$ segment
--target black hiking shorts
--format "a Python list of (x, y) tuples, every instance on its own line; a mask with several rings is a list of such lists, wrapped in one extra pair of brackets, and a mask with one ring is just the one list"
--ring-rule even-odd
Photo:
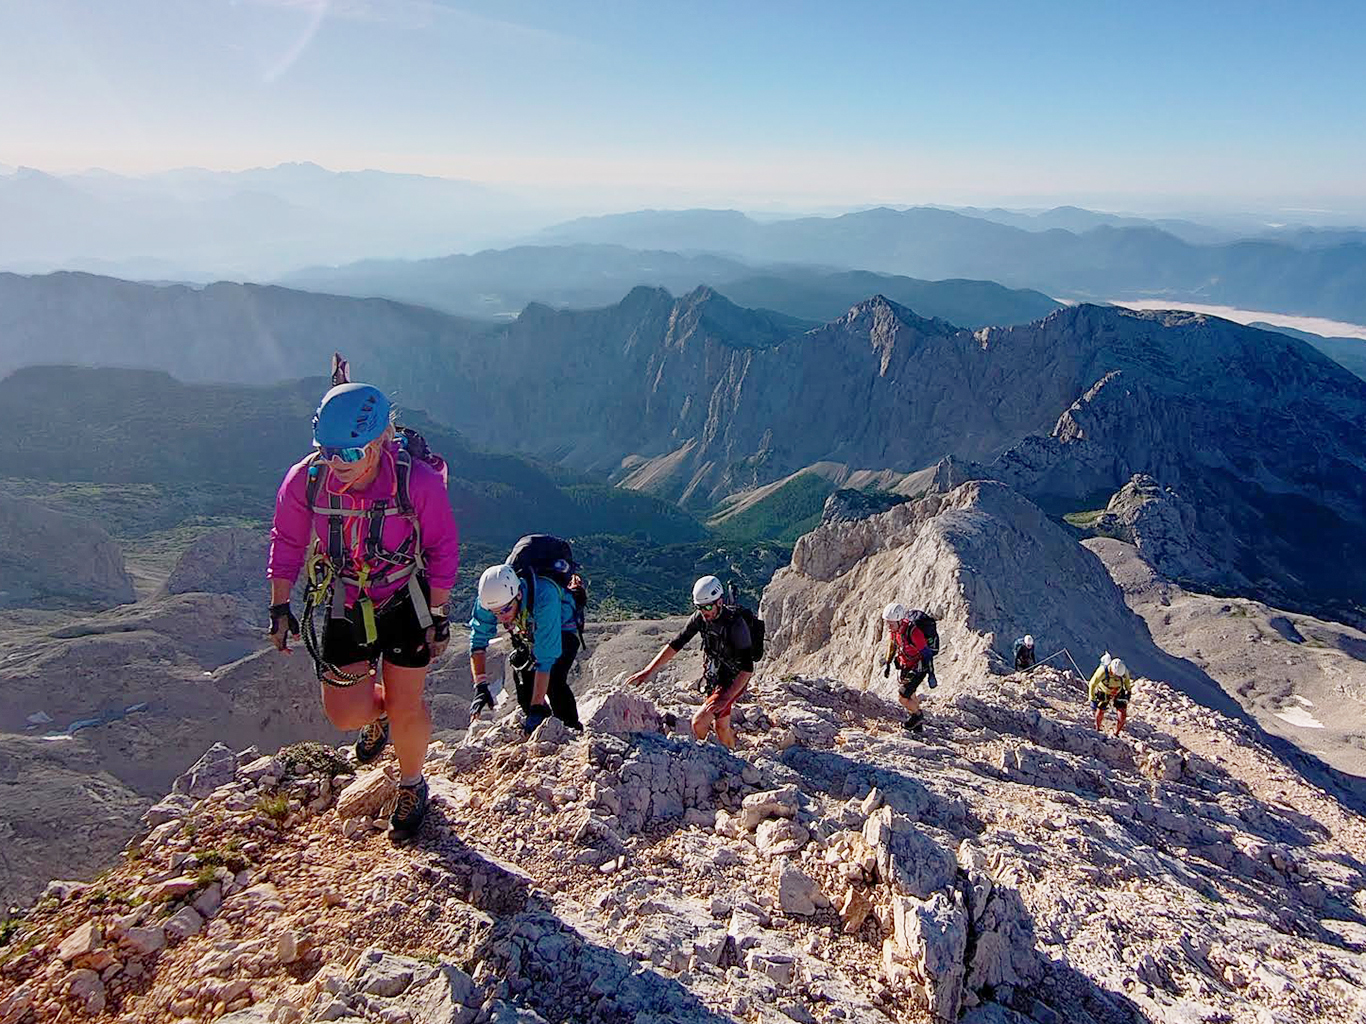
[(901, 684), (899, 692), (901, 697), (910, 698), (928, 676), (928, 670), (923, 668), (907, 669), (903, 667), (900, 671), (900, 680)]
[(1097, 710), (1106, 710), (1113, 704), (1117, 711), (1126, 711), (1129, 701), (1129, 697), (1121, 692), (1114, 695), (1100, 693), (1092, 702), (1093, 708)]
[[(403, 668), (425, 668), (430, 664), (431, 654), (427, 644), (425, 628), (420, 624), (406, 587), (393, 595), (376, 612), (376, 642), (364, 644), (364, 629), (359, 610), (354, 607), (348, 608), (346, 619), (327, 618), (322, 639), (322, 660), (338, 668), (361, 662), (373, 664), (381, 661)], [(430, 601), (430, 590), (424, 580), (421, 584), (424, 601)]]

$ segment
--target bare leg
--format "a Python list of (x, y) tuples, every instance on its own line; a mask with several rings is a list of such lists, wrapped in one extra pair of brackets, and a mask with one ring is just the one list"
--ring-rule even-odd
[(1118, 736), (1123, 730), (1127, 717), (1127, 708), (1120, 708), (1117, 712), (1117, 725), (1115, 731), (1115, 735)]
[(391, 737), (403, 777), (410, 779), (421, 774), (430, 741), (432, 727), (430, 710), (423, 694), (428, 668), (413, 668), (385, 665), (383, 670), (385, 681), (385, 709), (391, 725)]
[(715, 728), (717, 737), (720, 743), (727, 748), (733, 750), (736, 745), (736, 737), (731, 724), (731, 717), (728, 713), (727, 716), (715, 718)]
[(1103, 721), (1105, 713), (1104, 707), (1096, 710), (1095, 725), (1097, 731), (1103, 730)]
[(898, 695), (898, 701), (907, 711), (909, 715), (914, 715), (920, 711), (921, 705), (921, 701), (918, 694), (914, 694), (909, 697)]
[[(338, 686), (321, 683), (321, 695), (325, 713), (330, 722), (337, 728), (344, 731), (356, 730), (376, 720), (383, 712), (383, 693), (378, 684), (378, 677), (371, 675), (352, 685)], [(368, 672), (369, 664), (363, 662), (340, 667), (348, 676)]]
[(695, 714), (692, 720), (692, 728), (695, 738), (699, 741), (706, 740), (714, 720), (714, 714), (705, 706)]

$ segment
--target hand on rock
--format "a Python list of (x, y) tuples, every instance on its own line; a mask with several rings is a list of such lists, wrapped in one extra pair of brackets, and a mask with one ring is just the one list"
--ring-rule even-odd
[(550, 708), (545, 705), (533, 705), (527, 713), (524, 729), (527, 736), (531, 735), (540, 724), (550, 717), (552, 713)]
[(642, 670), (627, 677), (625, 681), (628, 685), (641, 685), (650, 677), (650, 673), (646, 670)]
[(469, 711), (471, 722), (475, 719), (485, 710), (493, 707), (494, 703), (493, 697), (487, 683), (480, 682), (475, 686), (475, 696), (471, 703)]

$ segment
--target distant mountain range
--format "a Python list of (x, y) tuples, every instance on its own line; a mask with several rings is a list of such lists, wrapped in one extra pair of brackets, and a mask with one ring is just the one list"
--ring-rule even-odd
[(882, 208), (830, 218), (809, 217), (763, 224), (735, 211), (699, 210), (641, 212), (575, 220), (540, 233), (539, 240), (551, 244), (592, 243), (696, 253), (707, 252), (752, 262), (791, 261), (840, 266), (932, 279), (963, 278), (994, 280), (1010, 287), (1035, 288), (1059, 297), (1102, 299), (1121, 294), (1142, 297), (1165, 297), (1366, 322), (1366, 242), (1346, 241), (1301, 248), (1283, 241), (1250, 239), (1199, 246), (1153, 226), (1098, 226), (1076, 233), (1058, 228), (1037, 231), (929, 207), (897, 210)]
[(661, 250), (635, 250), (615, 245), (582, 244), (562, 246), (529, 246), (416, 261), (366, 261), (335, 268), (313, 268), (286, 275), (278, 282), (289, 287), (334, 294), (395, 299), (468, 316), (511, 318), (533, 301), (557, 307), (585, 308), (610, 305), (637, 284), (664, 288), (678, 295), (705, 284), (720, 290), (740, 305), (775, 310), (819, 323), (834, 319), (871, 294), (881, 293), (926, 315), (969, 327), (1029, 322), (1060, 306), (1041, 292), (1006, 288), (991, 282), (963, 280), (931, 281), (859, 271), (841, 271), (786, 264), (760, 268), (720, 256), (680, 254)]
[[(162, 288), (68, 274), (40, 278), (0, 278), (2, 366), (52, 360), (143, 365), (207, 381), (217, 377), (259, 384), (323, 369), (334, 347), (351, 356), (358, 375), (389, 389), (405, 409), (423, 409), (479, 447), (510, 450), (581, 473), (598, 474), (701, 513), (725, 498), (824, 464), (826, 479), (898, 477), (951, 457), (987, 465), (1010, 454), (1019, 487), (1057, 512), (1096, 509), (1135, 472), (1183, 489), (1200, 505), (1210, 537), (1227, 536), (1230, 584), (1302, 602), (1332, 599), (1366, 605), (1366, 571), (1337, 546), (1366, 525), (1366, 383), (1300, 340), (1197, 314), (1147, 313), (1087, 305), (1059, 309), (1033, 324), (970, 330), (919, 315), (879, 294), (815, 329), (783, 313), (739, 306), (709, 287), (676, 298), (663, 289), (637, 288), (611, 307), (564, 311), (533, 303), (513, 322), (490, 326), (396, 303), (233, 285)], [(130, 459), (168, 458), (181, 442), (161, 425), (135, 429), (158, 388), (127, 405), (82, 401), (62, 427), (42, 418), (39, 388), (14, 384), (7, 425), (20, 454), (7, 473), (21, 473), (25, 450), (47, 461), (85, 458), (108, 425), (125, 424)], [(1105, 412), (1097, 427), (1078, 414), (1067, 439), (1099, 432), (1101, 446), (1049, 448), (1059, 414), (1103, 385), (1086, 407)], [(229, 401), (206, 449), (183, 459), (215, 461), (217, 438), (234, 436)], [(287, 418), (298, 435), (312, 395), (302, 395)], [(212, 387), (180, 405), (214, 409)], [(26, 401), (33, 421), (18, 422), (12, 410)]]
[(434, 255), (475, 247), (543, 225), (550, 214), (529, 209), (526, 203), (472, 182), (374, 171), (332, 172), (309, 162), (235, 172), (187, 169), (134, 178), (98, 171), (60, 177), (24, 167), (0, 177), (0, 269), (31, 271), (73, 269), (152, 279), (195, 280), (268, 278), (304, 265), (374, 257)]

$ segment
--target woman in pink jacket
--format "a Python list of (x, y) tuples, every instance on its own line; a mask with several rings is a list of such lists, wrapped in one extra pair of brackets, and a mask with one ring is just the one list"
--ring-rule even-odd
[(300, 626), (290, 607), (290, 593), (307, 559), (312, 581), (325, 580), (327, 616), (317, 657), (324, 709), (330, 721), (341, 730), (360, 729), (355, 755), (362, 764), (376, 759), (391, 736), (401, 771), (399, 797), (390, 821), (396, 833), (414, 834), (421, 826), (428, 799), (423, 767), (431, 732), (431, 718), (423, 693), (429, 663), (444, 652), (450, 638), (446, 606), (458, 569), (458, 534), (440, 460), (409, 450), (410, 437), (395, 432), (389, 400), (373, 385), (345, 382), (326, 392), (313, 420), (315, 452), (289, 470), (277, 494), (268, 569), (271, 591), (271, 640), (280, 651), (290, 653), (288, 635), (300, 636)]

